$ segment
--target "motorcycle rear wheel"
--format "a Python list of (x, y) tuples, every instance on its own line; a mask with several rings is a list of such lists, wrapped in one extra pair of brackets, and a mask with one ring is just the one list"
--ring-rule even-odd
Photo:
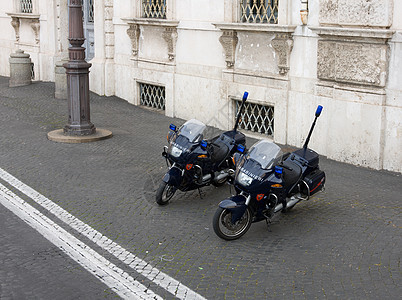
[(234, 240), (239, 238), (247, 232), (251, 225), (252, 221), (252, 215), (250, 210), (247, 206), (247, 208), (240, 220), (233, 224), (231, 220), (232, 214), (230, 210), (219, 207), (215, 213), (213, 219), (213, 228), (215, 233), (221, 238), (227, 240)]
[(168, 204), (171, 198), (172, 198), (176, 191), (176, 188), (173, 186), (163, 181), (162, 181), (159, 187), (156, 192), (156, 201), (159, 205), (163, 206)]

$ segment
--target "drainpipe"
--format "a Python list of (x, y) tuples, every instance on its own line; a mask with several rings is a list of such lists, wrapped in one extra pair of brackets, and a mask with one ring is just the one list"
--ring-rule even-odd
[(301, 0), (301, 8), (300, 12), (301, 20), (303, 25), (307, 25), (308, 19), (308, 0)]

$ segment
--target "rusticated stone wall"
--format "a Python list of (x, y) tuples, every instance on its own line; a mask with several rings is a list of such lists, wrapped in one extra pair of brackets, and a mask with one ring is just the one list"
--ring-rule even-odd
[(391, 150), (393, 147), (400, 148), (400, 138), (395, 133), (392, 137), (390, 132), (396, 132), (401, 123), (392, 117), (400, 113), (400, 88), (390, 85), (399, 75), (394, 71), (390, 72), (398, 60), (392, 60), (398, 48), (399, 40), (395, 37), (395, 33), (399, 28), (393, 27), (393, 7), (397, 0), (319, 0), (319, 27), (310, 27), (319, 37), (317, 45), (317, 72), (316, 97), (321, 101), (327, 101), (333, 114), (328, 123), (328, 133), (331, 138), (327, 140), (327, 156), (333, 159), (377, 169), (385, 168), (399, 172), (401, 167), (389, 165), (389, 161), (400, 162), (400, 158), (395, 158), (396, 152)]
[(322, 25), (363, 26), (378, 27), (389, 28), (392, 24), (393, 0), (320, 0), (320, 13), (319, 20)]
[(317, 73), (318, 79), (347, 83), (370, 85), (378, 87), (384, 87), (386, 82), (387, 70), (388, 60), (387, 62), (388, 52), (388, 46), (384, 44), (372, 44), (347, 41), (343, 41), (340, 36), (338, 41), (322, 39), (318, 43)]
[(391, 37), (391, 33), (386, 30), (392, 25), (393, 4), (393, 0), (320, 0), (319, 22), (325, 29), (321, 28), (318, 32), (321, 38), (318, 43), (317, 72), (317, 78), (324, 80), (330, 80), (338, 82), (356, 84), (371, 85), (377, 87), (384, 87), (386, 83), (388, 63), (388, 57), (389, 47), (387, 43)]

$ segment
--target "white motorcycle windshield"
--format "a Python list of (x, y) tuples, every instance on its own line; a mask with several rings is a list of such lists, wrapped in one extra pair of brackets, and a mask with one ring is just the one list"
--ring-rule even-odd
[(274, 163), (280, 159), (283, 153), (280, 147), (274, 143), (270, 141), (266, 140), (261, 140), (252, 146), (247, 154), (247, 158), (251, 158), (259, 163), (263, 169), (268, 169), (272, 167)]
[(206, 128), (205, 124), (195, 119), (191, 119), (183, 124), (180, 128), (177, 135), (181, 135), (187, 137), (190, 142), (197, 142), (203, 139), (203, 133)]

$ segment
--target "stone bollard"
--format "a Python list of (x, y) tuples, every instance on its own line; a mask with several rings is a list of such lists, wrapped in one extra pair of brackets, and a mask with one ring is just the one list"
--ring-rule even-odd
[(10, 65), (10, 75), (9, 86), (14, 87), (23, 86), (31, 84), (31, 67), (32, 63), (30, 57), (30, 55), (26, 53), (22, 50), (18, 49), (16, 52), (11, 54), (9, 59)]
[(62, 61), (57, 61), (55, 67), (55, 98), (58, 99), (67, 99), (67, 76), (63, 64), (68, 61), (66, 61), (60, 60)]

